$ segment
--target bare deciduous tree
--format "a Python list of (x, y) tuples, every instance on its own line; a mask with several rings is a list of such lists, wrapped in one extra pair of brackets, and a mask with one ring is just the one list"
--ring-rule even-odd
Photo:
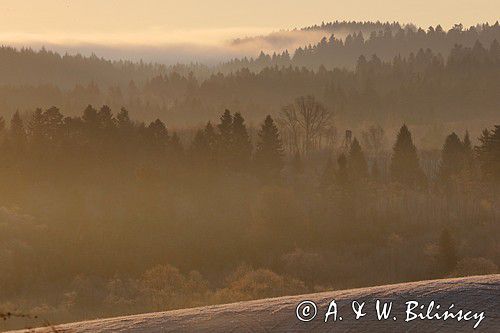
[(294, 102), (284, 107), (281, 112), (280, 125), (283, 126), (283, 130), (290, 142), (287, 143), (288, 147), (292, 149), (296, 152), (301, 152), (307, 156), (312, 149), (318, 146), (321, 141), (321, 136), (325, 134), (332, 124), (333, 113), (326, 108), (312, 96), (303, 96), (297, 98)]

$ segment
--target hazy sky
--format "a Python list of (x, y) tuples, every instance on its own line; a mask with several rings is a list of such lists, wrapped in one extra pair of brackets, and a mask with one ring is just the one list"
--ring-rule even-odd
[(0, 9), (2, 16), (0, 23), (0, 43), (22, 45), (84, 44), (109, 46), (116, 45), (175, 45), (196, 43), (199, 47), (210, 45), (215, 45), (231, 38), (262, 34), (281, 29), (291, 29), (333, 20), (371, 20), (411, 22), (424, 27), (431, 25), (441, 24), (446, 28), (458, 22), (462, 22), (466, 26), (481, 22), (495, 23), (500, 12), (500, 0), (377, 0), (365, 1), (311, 0), (230, 0), (184, 0), (178, 1), (160, 0), (0, 0)]
[[(461, 21), (466, 26), (479, 22), (493, 22), (498, 19), (500, 12), (500, 0), (381, 0), (359, 1), (315, 0), (304, 1), (286, 0), (233, 0), (229, 1), (217, 0), (183, 0), (179, 1), (161, 0), (31, 0), (0, 0), (2, 16), (0, 27), (3, 37), (9, 35), (13, 38), (43, 37), (49, 40), (71, 39), (96, 41), (103, 39), (143, 42), (142, 38), (149, 36), (150, 41), (160, 40), (177, 42), (193, 34), (223, 36), (234, 32), (257, 33), (274, 29), (300, 27), (331, 20), (374, 20), (412, 22), (425, 27), (440, 23), (446, 27)], [(129, 40), (132, 36), (137, 36), (137, 40)]]

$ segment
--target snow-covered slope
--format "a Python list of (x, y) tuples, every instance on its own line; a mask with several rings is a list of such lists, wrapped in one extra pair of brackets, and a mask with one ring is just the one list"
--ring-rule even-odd
[[(500, 275), (489, 275), (454, 279), (424, 281), (374, 287), (277, 298), (198, 308), (121, 317), (66, 324), (50, 328), (37, 328), (34, 332), (125, 332), (275, 332), (468, 332), (474, 331), (473, 327), (479, 322), (476, 332), (500, 332)], [(306, 323), (297, 318), (297, 305), (306, 300), (314, 302), (317, 308), (316, 318)], [(392, 310), (387, 320), (377, 320), (376, 300), (381, 300), (380, 309), (384, 303), (393, 302)], [(445, 320), (435, 318), (436, 313), (441, 315), (453, 304), (450, 313), (456, 314), (461, 308), (466, 316), (460, 320), (449, 318)], [(337, 305), (337, 320), (333, 321), (335, 315), (331, 314), (325, 324), (325, 315), (333, 299)], [(352, 305), (353, 300), (355, 306), (366, 302), (362, 310), (366, 315), (356, 320)], [(435, 301), (434, 307), (429, 313), (434, 319), (416, 319), (406, 322), (420, 313), (425, 317), (431, 301)], [(301, 307), (298, 313), (305, 320), (315, 312), (311, 304), (309, 313), (307, 307)], [(407, 313), (407, 304), (410, 300), (420, 302), (416, 308)], [(485, 319), (479, 320), (483, 311)], [(333, 304), (329, 310), (335, 310)], [(437, 305), (441, 306), (436, 312)]]

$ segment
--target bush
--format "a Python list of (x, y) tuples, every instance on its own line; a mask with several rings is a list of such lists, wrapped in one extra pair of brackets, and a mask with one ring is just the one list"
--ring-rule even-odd
[(254, 270), (246, 268), (240, 268), (230, 277), (228, 286), (216, 292), (215, 297), (217, 303), (226, 303), (238, 301), (250, 300), (289, 295), (304, 293), (306, 288), (303, 282), (293, 278), (281, 276), (267, 269), (260, 269)]
[(468, 257), (463, 259), (459, 261), (456, 268), (450, 276), (457, 277), (466, 276), (481, 275), (485, 275), (498, 273), (499, 270), (496, 264), (490, 260), (482, 257), (472, 258)]

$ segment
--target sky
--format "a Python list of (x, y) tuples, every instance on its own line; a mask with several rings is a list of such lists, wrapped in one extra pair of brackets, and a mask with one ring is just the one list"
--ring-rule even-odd
[[(376, 0), (372, 1), (304, 0), (230, 0), (184, 0), (180, 1), (162, 0), (0, 0), (0, 9), (2, 16), (0, 23), (0, 44), (40, 47), (44, 45), (58, 50), (90, 52), (97, 51), (111, 56), (116, 48), (141, 57), (149, 54), (178, 52), (179, 58), (189, 53), (200, 54), (227, 52), (222, 47), (233, 38), (267, 34), (282, 29), (290, 29), (337, 20), (376, 21), (398, 21), (402, 23), (414, 23), (418, 26), (426, 27), (439, 24), (446, 28), (460, 22), (467, 26), (484, 22), (495, 23), (500, 12), (500, 0)], [(245, 49), (242, 53), (256, 51)]]

